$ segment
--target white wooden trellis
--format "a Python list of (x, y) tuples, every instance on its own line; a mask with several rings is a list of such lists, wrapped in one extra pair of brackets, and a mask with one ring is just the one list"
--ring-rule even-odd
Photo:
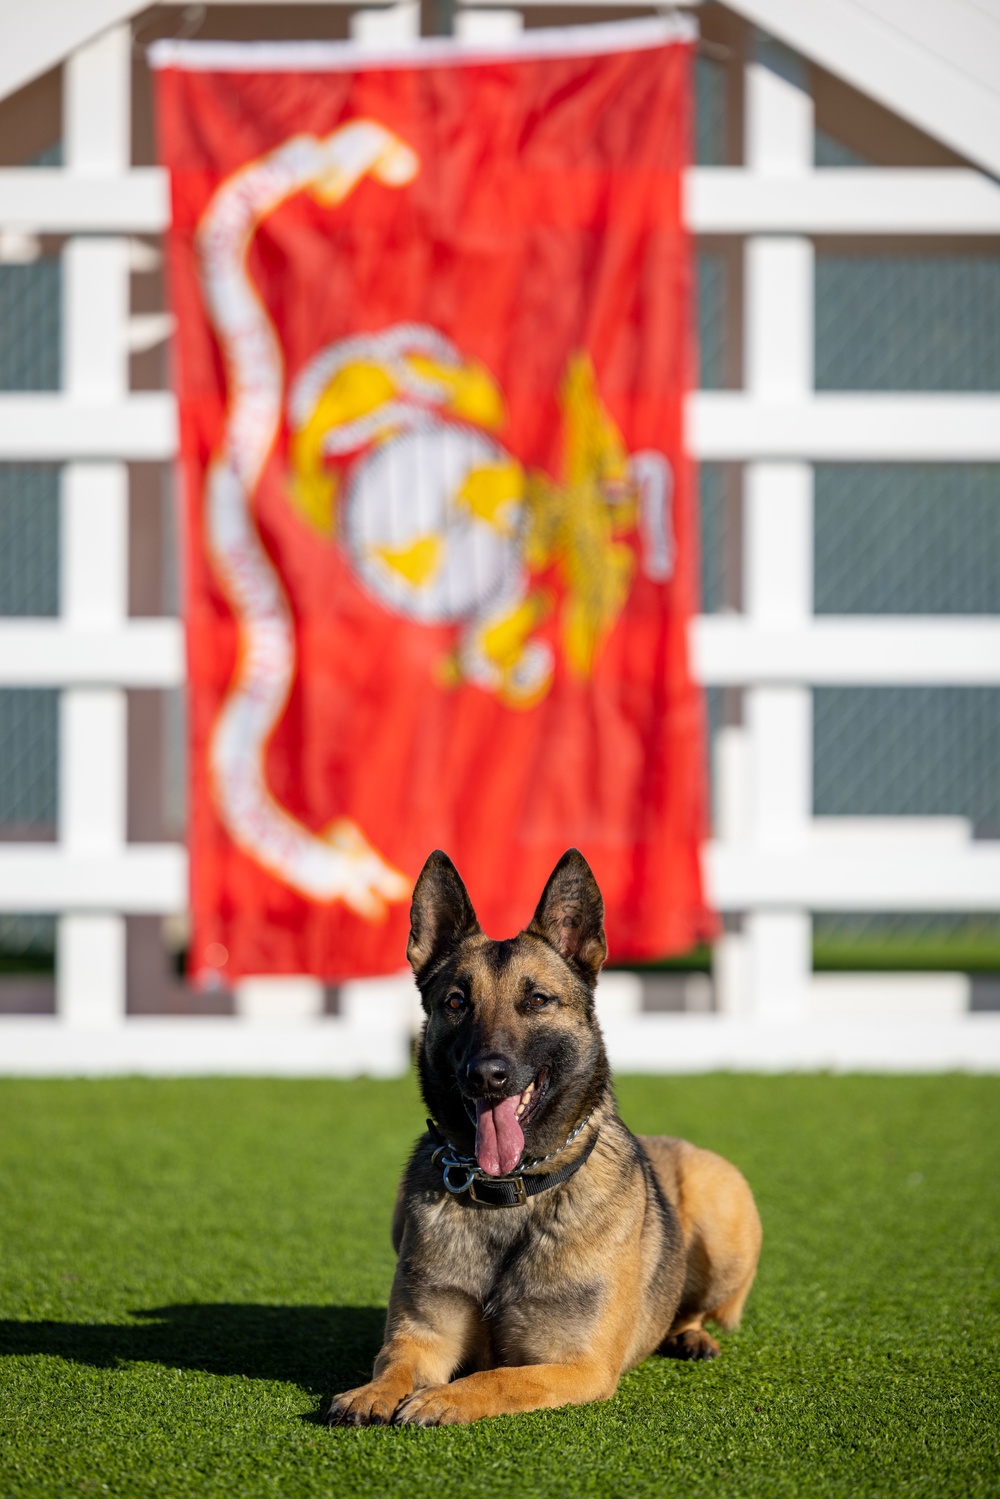
[[(119, 683), (83, 686), (67, 682), (60, 699), (59, 810), (58, 844), (70, 857), (119, 859), (126, 845), (127, 758), (126, 693)], [(123, 461), (68, 462), (61, 472), (61, 615), (69, 632), (120, 630), (128, 615), (128, 475)], [(125, 238), (95, 237), (69, 239), (63, 255), (63, 390), (80, 405), (116, 406), (128, 397), (129, 250)], [(130, 31), (118, 26), (70, 57), (65, 64), (63, 144), (67, 171), (84, 178), (121, 177), (130, 169)], [(125, 1011), (126, 923), (120, 910), (65, 910), (58, 919), (56, 960), (58, 1013), (67, 1024), (109, 1023)]]
[[(812, 618), (812, 464), (819, 460), (1000, 461), (1000, 395), (817, 395), (812, 392), (813, 234), (974, 236), (1000, 233), (1000, 185), (972, 169), (813, 171), (812, 100), (793, 68), (764, 41), (746, 68), (745, 167), (691, 169), (685, 181), (686, 216), (695, 233), (744, 235), (745, 383), (742, 391), (692, 393), (686, 415), (689, 444), (698, 458), (744, 462), (744, 614), (695, 620), (690, 644), (703, 683), (746, 688), (745, 726), (722, 737), (721, 837), (705, 851), (710, 888), (720, 910), (746, 913), (744, 932), (725, 939), (717, 972), (723, 1016), (613, 1016), (606, 1025), (616, 1061), (648, 1069), (723, 1065), (1000, 1066), (1000, 1016), (966, 1016), (950, 1021), (820, 1021), (810, 1017), (810, 918), (814, 910), (1000, 910), (1000, 850), (889, 819), (845, 821), (839, 831), (811, 816), (811, 687), (818, 684), (1000, 684), (1000, 618)], [(64, 169), (0, 170), (0, 227), (76, 234), (65, 247), (64, 380), (58, 395), (0, 395), (0, 460), (64, 461), (62, 614), (58, 620), (0, 620), (0, 685), (61, 687), (60, 821), (56, 845), (0, 845), (0, 910), (58, 912), (57, 1018), (0, 1020), (0, 1071), (138, 1070), (393, 1072), (405, 1065), (409, 1004), (392, 982), (346, 992), (343, 1016), (306, 1025), (141, 1019), (125, 1020), (125, 913), (183, 911), (186, 901), (186, 855), (178, 845), (128, 845), (125, 830), (125, 688), (180, 686), (185, 668), (179, 622), (127, 618), (127, 460), (170, 460), (176, 449), (176, 412), (170, 394), (127, 392), (128, 234), (162, 232), (169, 212), (165, 174), (128, 165), (130, 32), (118, 26), (74, 53), (64, 65)], [(403, 4), (354, 14), (353, 33), (364, 47), (417, 34), (418, 6)], [(456, 30), (468, 39), (498, 39), (521, 25), (520, 11), (459, 10)]]

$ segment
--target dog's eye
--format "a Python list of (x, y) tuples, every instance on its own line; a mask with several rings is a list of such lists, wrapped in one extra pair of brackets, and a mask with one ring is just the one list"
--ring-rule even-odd
[(536, 992), (529, 996), (527, 1003), (528, 1008), (536, 1011), (545, 1007), (551, 1002), (549, 996)]
[(467, 1001), (465, 996), (461, 991), (456, 989), (449, 992), (445, 1001), (445, 1007), (454, 1013), (458, 1013), (464, 1010), (467, 1006)]

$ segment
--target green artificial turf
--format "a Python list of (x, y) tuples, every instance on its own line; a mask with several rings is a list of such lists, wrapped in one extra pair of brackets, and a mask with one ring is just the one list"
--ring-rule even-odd
[(388, 1496), (401, 1499), (609, 1496), (997, 1495), (1000, 1480), (1000, 1078), (715, 1077), (620, 1080), (622, 1114), (638, 1130), (679, 1132), (733, 1156), (755, 1187), (765, 1226), (764, 1255), (742, 1330), (723, 1337), (723, 1358), (694, 1366), (653, 1358), (626, 1377), (612, 1402), (444, 1429), (327, 1429), (316, 1419), (333, 1391), (366, 1378), (378, 1341), (392, 1265), (388, 1226), (397, 1172), (423, 1117), (412, 1082), (195, 1081), (0, 1082), (0, 1496), (18, 1496)]

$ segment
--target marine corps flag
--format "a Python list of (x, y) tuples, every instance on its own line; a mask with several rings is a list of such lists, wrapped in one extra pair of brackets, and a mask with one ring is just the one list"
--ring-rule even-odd
[(455, 859), (490, 935), (509, 936), (529, 921), (538, 889), (569, 844), (585, 852), (606, 895), (611, 956), (643, 958), (686, 948), (712, 929), (698, 873), (705, 800), (701, 701), (688, 673), (685, 632), (696, 598), (692, 472), (682, 450), (682, 401), (691, 378), (689, 243), (680, 218), (681, 173), (688, 159), (690, 36), (685, 24), (657, 21), (527, 34), (489, 52), (433, 40), (383, 57), (338, 44), (158, 44), (160, 142), (172, 183), (171, 274), (185, 515), (192, 800), (193, 974), (226, 982), (246, 973), (310, 973), (330, 978), (394, 971), (404, 960), (411, 886), (429, 850), (441, 846)]

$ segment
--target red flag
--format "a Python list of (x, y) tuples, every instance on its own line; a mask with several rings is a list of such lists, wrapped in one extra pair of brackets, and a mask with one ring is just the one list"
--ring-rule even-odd
[(680, 216), (681, 172), (688, 159), (690, 35), (664, 22), (527, 34), (504, 53), (476, 53), (435, 42), (377, 62), (339, 45), (159, 45), (160, 146), (172, 178), (171, 289), (179, 324), (177, 371), (186, 525), (186, 604), (191, 713), (193, 971), (197, 976), (305, 972), (332, 978), (395, 970), (404, 956), (410, 887), (428, 851), (441, 846), (457, 861), (488, 932), (506, 936), (526, 923), (549, 870), (569, 844), (590, 858), (607, 900), (611, 956), (643, 958), (686, 948), (713, 929), (698, 873), (705, 801), (701, 699), (689, 676), (685, 634), (696, 592), (692, 472), (681, 445), (682, 399), (690, 381), (691, 250)]

